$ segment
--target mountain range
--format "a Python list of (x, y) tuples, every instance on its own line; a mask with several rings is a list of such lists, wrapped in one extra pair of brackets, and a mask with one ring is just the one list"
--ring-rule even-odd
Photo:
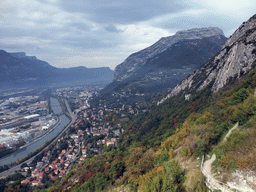
[(197, 28), (178, 32), (172, 36), (162, 38), (151, 46), (145, 49), (131, 55), (122, 63), (115, 68), (113, 83), (106, 87), (103, 91), (105, 93), (119, 92), (122, 90), (126, 90), (132, 87), (134, 89), (139, 92), (154, 92), (161, 91), (161, 89), (171, 88), (175, 87), (178, 83), (199, 67), (208, 61), (209, 59), (220, 51), (227, 38), (225, 37), (223, 32), (220, 28), (213, 27), (207, 28)]
[(65, 85), (69, 85), (89, 83), (96, 83), (100, 82), (109, 83), (113, 80), (113, 72), (110, 68), (106, 67), (96, 68), (76, 67), (70, 68), (59, 68), (52, 66), (46, 62), (38, 59), (34, 56), (26, 56), (25, 52), (13, 53), (8, 53), (4, 50), (0, 50), (0, 88), (9, 87), (34, 86), (44, 86)]

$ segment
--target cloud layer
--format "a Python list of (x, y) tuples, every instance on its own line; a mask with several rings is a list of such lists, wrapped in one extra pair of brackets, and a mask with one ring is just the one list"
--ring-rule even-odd
[(221, 28), (227, 36), (231, 35), (234, 30), (244, 21), (255, 14), (256, 6), (255, 0), (231, 0), (224, 1), (220, 0), (212, 0), (208, 1), (198, 0), (157, 0), (153, 1), (137, 0), (76, 0), (72, 1), (68, 0), (0, 0), (0, 48), (10, 52), (24, 51), (29, 55), (35, 55), (39, 58), (46, 61), (55, 66), (60, 67), (82, 66), (91, 67), (109, 66), (113, 69), (120, 63), (130, 54), (140, 50), (152, 44), (162, 37), (172, 35), (178, 31), (197, 27), (208, 27), (212, 26)]

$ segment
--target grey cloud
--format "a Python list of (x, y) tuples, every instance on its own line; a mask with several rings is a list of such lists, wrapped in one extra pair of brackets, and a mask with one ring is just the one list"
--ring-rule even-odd
[[(108, 47), (110, 48), (121, 43), (117, 37), (111, 33), (106, 33), (104, 28), (96, 32), (94, 31), (90, 31), (90, 28), (82, 23), (73, 23), (61, 29), (51, 28), (41, 28), (33, 29), (13, 27), (9, 28), (0, 28), (0, 39), (4, 40), (3, 42), (9, 39), (21, 39), (24, 37), (28, 37), (37, 39), (42, 41), (37, 44), (46, 46), (48, 45), (59, 46), (63, 46), (73, 48), (95, 49), (100, 48), (104, 48)], [(36, 51), (36, 48), (29, 44), (21, 45), (18, 42), (14, 45), (9, 45), (11, 46), (6, 45), (3, 47), (10, 49), (12, 48), (16, 50), (22, 50), (30, 48)], [(116, 29), (111, 27), (107, 29), (112, 31), (112, 32)], [(44, 40), (50, 41), (44, 45)], [(67, 35), (63, 37), (62, 34), (64, 34), (67, 33)]]
[(220, 17), (211, 15), (203, 15), (199, 16), (193, 16), (195, 17), (189, 16), (181, 16), (173, 18), (170, 18), (170, 20), (156, 23), (152, 23), (153, 26), (160, 27), (166, 29), (171, 29), (172, 31), (176, 31), (185, 30), (193, 28), (210, 27), (218, 27), (225, 31), (233, 27), (236, 28), (237, 26), (237, 22), (232, 22), (232, 18), (227, 17), (229, 16), (224, 16)]
[(66, 26), (65, 28), (69, 28), (67, 29), (72, 28), (73, 28), (77, 30), (86, 31), (90, 31), (90, 26), (82, 22), (76, 21), (75, 21), (71, 23)]
[[(112, 42), (110, 37), (106, 35), (101, 38), (100, 38), (97, 36), (85, 36), (75, 37), (77, 36), (72, 37), (68, 37), (62, 38), (57, 41), (56, 40), (56, 44), (59, 44), (64, 46), (81, 48), (86, 49), (91, 49), (106, 48), (110, 48), (120, 44), (121, 42), (117, 40), (112, 38)], [(109, 40), (111, 41), (106, 41)]]
[(26, 44), (14, 43), (16, 44), (11, 44), (1, 43), (0, 41), (0, 49), (2, 49), (9, 52), (14, 52), (18, 51), (17, 52), (21, 51), (29, 53), (27, 52), (35, 52), (33, 53), (41, 52), (45, 52), (44, 50), (40, 48), (36, 45), (27, 43)]
[(58, 36), (58, 34), (63, 32), (63, 30), (54, 28), (32, 28), (22, 28), (13, 26), (13, 27), (6, 28), (2, 27), (2, 29), (0, 26), (0, 35), (1, 33), (0, 39), (11, 38), (15, 38), (32, 37), (47, 40), (56, 39)]
[(7, 37), (19, 37), (24, 36), (28, 34), (27, 32), (29, 32), (28, 30), (21, 28), (11, 27), (7, 28), (3, 27), (0, 27), (0, 39), (3, 39)]
[(113, 25), (107, 25), (105, 28), (106, 31), (111, 32), (117, 33), (122, 32), (124, 31), (119, 29), (118, 29)]
[(187, 6), (186, 4), (182, 5), (176, 2), (179, 1), (172, 1), (162, 0), (161, 2), (157, 1), (149, 1), (127, 0), (118, 1), (112, 0), (107, 1), (103, 0), (87, 1), (79, 0), (75, 3), (69, 0), (61, 1), (61, 5), (66, 11), (73, 12), (79, 12), (83, 13), (88, 14), (90, 19), (96, 22), (101, 23), (111, 23), (126, 24), (140, 21), (144, 21), (159, 15), (172, 12), (178, 12), (182, 10)]

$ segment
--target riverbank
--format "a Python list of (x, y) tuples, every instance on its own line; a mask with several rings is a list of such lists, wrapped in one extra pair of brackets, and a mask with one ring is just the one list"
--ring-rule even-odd
[[(42, 150), (42, 148), (45, 144), (49, 144), (48, 141), (50, 141), (60, 134), (61, 133), (71, 121), (66, 115), (63, 115), (59, 116), (60, 121), (53, 130), (49, 132), (39, 139), (36, 140), (32, 143), (31, 143), (27, 146), (17, 150), (13, 153), (5, 157), (0, 159), (0, 166), (9, 165), (13, 163), (21, 162), (19, 161), (23, 159), (24, 159), (28, 156), (30, 156), (39, 150)], [(57, 99), (53, 98), (51, 98), (51, 106), (55, 114), (58, 114), (63, 113), (60, 104)]]
[[(66, 130), (75, 122), (76, 118), (76, 116), (70, 111), (68, 111), (72, 113), (68, 115), (73, 118), (70, 120), (67, 116), (63, 115), (61, 116), (65, 116), (69, 121), (63, 128), (54, 138), (50, 140), (46, 143), (42, 147), (41, 149), (37, 149), (40, 151), (36, 151), (32, 154), (29, 154), (16, 165), (7, 170), (0, 173), (0, 179), (7, 177), (7, 176), (12, 174), (16, 171), (20, 170), (20, 167), (21, 163), (27, 163), (27, 164), (31, 163), (34, 158), (39, 155), (45, 150), (46, 150), (53, 144), (57, 142), (57, 141)], [(66, 107), (69, 109), (69, 106)], [(27, 159), (28, 158), (30, 159)]]
[(58, 117), (57, 116), (58, 120), (55, 124), (54, 126), (53, 124), (53, 126), (49, 128), (49, 130), (42, 135), (38, 137), (35, 138), (34, 141), (30, 142), (25, 145), (20, 147), (20, 149), (21, 149), (30, 145), (41, 139), (46, 136), (46, 135), (54, 130), (57, 126), (57, 125), (61, 123), (61, 119)]

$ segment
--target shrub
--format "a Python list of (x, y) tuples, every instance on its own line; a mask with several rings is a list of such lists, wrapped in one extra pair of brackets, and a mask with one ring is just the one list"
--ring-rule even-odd
[(162, 164), (169, 159), (169, 154), (167, 150), (161, 150), (161, 151), (157, 153), (154, 159), (155, 162), (159, 164)]
[(155, 174), (151, 172), (147, 174), (141, 179), (143, 182), (142, 187), (142, 191), (147, 192), (158, 192), (177, 191), (184, 191), (184, 189), (182, 185), (185, 179), (183, 170), (182, 169), (178, 162), (174, 161), (170, 162), (171, 161), (168, 161), (164, 163), (164, 169), (159, 172)]
[(122, 176), (125, 170), (125, 167), (123, 162), (121, 161), (116, 161), (118, 162), (114, 162), (109, 170), (109, 178), (113, 181), (114, 181), (121, 176)]
[(242, 102), (246, 99), (247, 99), (249, 95), (246, 89), (245, 88), (241, 88), (240, 90), (232, 95), (229, 102), (229, 105), (235, 105)]

